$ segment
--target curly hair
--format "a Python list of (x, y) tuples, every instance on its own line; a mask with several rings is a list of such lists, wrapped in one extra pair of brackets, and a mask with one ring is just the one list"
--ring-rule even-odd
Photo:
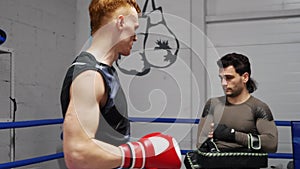
[(121, 7), (133, 7), (136, 9), (137, 13), (140, 13), (141, 11), (139, 6), (136, 2), (135, 0), (92, 0), (89, 6), (90, 21), (91, 31), (91, 35), (93, 35), (98, 29), (109, 21), (109, 20), (113, 15), (115, 11)]
[(236, 72), (240, 75), (244, 74), (246, 71), (249, 75), (249, 79), (247, 83), (246, 82), (247, 87), (247, 91), (248, 89), (249, 93), (253, 93), (257, 88), (256, 82), (254, 79), (250, 78), (251, 74), (251, 65), (248, 58), (244, 55), (236, 53), (231, 53), (227, 54), (217, 61), (217, 66), (218, 64), (219, 68), (225, 68), (229, 66), (233, 66), (234, 67)]

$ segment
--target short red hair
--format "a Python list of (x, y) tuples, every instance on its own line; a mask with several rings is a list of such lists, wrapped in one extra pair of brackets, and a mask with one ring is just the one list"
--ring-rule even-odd
[(136, 9), (137, 13), (140, 13), (141, 12), (140, 8), (136, 2), (135, 0), (92, 0), (89, 6), (90, 21), (91, 31), (91, 35), (93, 35), (99, 28), (107, 23), (112, 17), (115, 11), (121, 7), (129, 7), (127, 8), (133, 7)]

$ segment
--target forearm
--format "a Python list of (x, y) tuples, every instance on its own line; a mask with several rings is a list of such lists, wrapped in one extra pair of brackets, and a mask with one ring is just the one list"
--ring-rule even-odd
[(263, 150), (270, 153), (273, 153), (277, 151), (278, 141), (278, 131), (274, 121), (270, 121), (261, 119), (257, 121), (257, 127), (260, 134), (260, 136), (262, 147)]
[[(269, 121), (261, 119), (262, 120), (258, 120), (257, 125), (258, 131), (260, 134), (258, 135), (260, 139), (261, 147), (262, 150), (269, 153), (272, 153), (277, 151), (278, 140), (278, 136), (277, 129), (274, 123), (274, 121)], [(249, 142), (249, 138), (248, 134), (250, 133), (245, 133), (237, 131), (235, 133), (235, 138), (237, 143), (246, 147), (248, 147)]]
[(245, 133), (236, 131), (235, 134), (235, 139), (237, 143), (245, 147), (248, 147), (248, 133)]
[(113, 168), (120, 166), (122, 161), (121, 152), (119, 148), (109, 144), (99, 141), (100, 140), (90, 139), (92, 140), (87, 140), (84, 142), (76, 142), (72, 143), (72, 141), (68, 140), (67, 139), (64, 145), (64, 150), (65, 158), (67, 165), (70, 169), (93, 169), (102, 168), (106, 169)]
[(207, 117), (201, 118), (199, 125), (198, 123), (197, 141), (196, 147), (199, 148), (204, 141), (208, 138), (209, 134), (209, 133), (212, 129), (211, 125), (213, 122), (212, 116), (210, 115), (205, 116)]
[(93, 139), (93, 140), (102, 150), (97, 153), (103, 153), (103, 151), (106, 155), (106, 157), (104, 158), (109, 167), (111, 167), (115, 168), (120, 166), (122, 162), (122, 154), (120, 148), (104, 142), (102, 142), (98, 140)]

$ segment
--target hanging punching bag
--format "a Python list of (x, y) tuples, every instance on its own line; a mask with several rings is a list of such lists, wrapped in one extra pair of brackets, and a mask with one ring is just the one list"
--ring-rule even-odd
[(142, 46), (141, 44), (142, 49), (138, 49), (142, 52), (139, 53), (140, 57), (141, 64), (139, 70), (129, 69), (124, 68), (118, 64), (118, 60), (116, 63), (120, 71), (126, 74), (139, 76), (143, 76), (149, 73), (151, 68), (163, 69), (168, 67), (175, 63), (179, 49), (179, 42), (172, 30), (168, 27), (167, 22), (164, 16), (163, 10), (161, 6), (157, 7), (154, 0), (145, 0), (145, 1), (140, 19), (141, 22), (140, 27), (145, 29), (137, 33), (138, 39), (142, 39)]

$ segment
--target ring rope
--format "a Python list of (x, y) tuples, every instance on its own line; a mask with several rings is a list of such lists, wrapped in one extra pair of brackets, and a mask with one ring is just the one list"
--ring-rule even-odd
[[(199, 123), (200, 119), (196, 119), (180, 118), (145, 118), (135, 117), (131, 117), (128, 119), (132, 122), (147, 122), (164, 123), (182, 123), (197, 124)], [(291, 126), (291, 121), (275, 121), (275, 124), (278, 126)]]
[[(0, 122), (0, 129), (19, 128), (31, 127), (36, 126), (40, 126), (49, 125), (60, 124), (64, 123), (62, 118), (58, 119), (54, 119), (32, 120), (27, 121), (11, 122)], [(0, 164), (0, 169), (12, 168), (17, 167), (39, 163), (56, 159), (62, 158), (64, 157), (63, 152), (59, 152), (61, 153), (52, 154), (33, 158), (16, 161), (12, 162), (4, 163)], [(198, 124), (200, 120), (200, 119), (177, 118), (148, 118), (132, 117), (128, 119), (132, 122), (142, 122), (163, 123), (177, 123)], [(291, 153), (269, 153), (268, 156), (270, 158), (291, 159), (293, 158), (293, 154)], [(291, 121), (275, 121), (276, 125), (279, 126), (291, 126)], [(192, 150), (181, 150), (181, 154), (183, 155)]]
[(45, 119), (43, 120), (33, 120), (27, 121), (11, 122), (1, 122), (0, 125), (0, 129), (17, 128), (23, 128), (28, 127), (39, 126), (48, 125), (59, 124), (63, 123), (63, 119)]
[[(11, 122), (0, 122), (0, 129), (16, 128), (20, 128), (37, 126), (48, 125), (59, 124), (63, 123), (63, 119), (61, 118), (59, 119), (54, 119), (34, 120), (27, 121)], [(177, 118), (144, 118), (136, 117), (132, 117), (128, 119), (132, 122), (144, 122), (163, 123), (183, 123), (194, 124), (198, 124), (200, 120), (198, 119)], [(275, 121), (276, 125), (279, 126), (291, 126), (291, 122), (289, 121)]]
[(38, 163), (39, 163), (52, 160), (57, 159), (65, 157), (64, 156), (62, 152), (58, 153), (49, 155), (42, 156), (28, 159), (22, 160), (11, 162), (0, 164), (0, 169), (7, 169), (11, 168), (24, 166), (33, 164)]

